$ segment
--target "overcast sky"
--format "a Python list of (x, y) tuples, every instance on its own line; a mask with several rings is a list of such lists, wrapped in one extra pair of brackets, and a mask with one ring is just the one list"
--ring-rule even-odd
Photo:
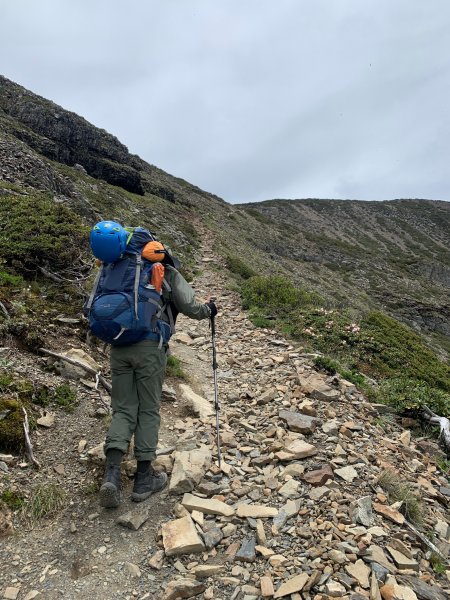
[(233, 203), (279, 198), (349, 198), (364, 199), (419, 198), (450, 199), (450, 0), (134, 0), (0, 0), (0, 73), (109, 131), (145, 160)]

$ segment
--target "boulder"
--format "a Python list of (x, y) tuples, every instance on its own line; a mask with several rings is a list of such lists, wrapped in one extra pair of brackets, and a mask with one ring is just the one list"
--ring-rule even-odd
[(182, 395), (182, 399), (190, 406), (195, 414), (201, 419), (208, 419), (214, 412), (213, 408), (208, 400), (202, 397), (194, 392), (191, 387), (185, 384), (181, 384), (179, 387)]
[[(86, 377), (86, 371), (82, 368), (69, 363), (59, 358), (55, 363), (55, 367), (61, 376), (77, 381), (85, 377)], [(102, 369), (94, 359), (81, 349), (73, 348), (60, 353), (64, 356), (94, 369), (97, 373)]]
[(162, 531), (163, 543), (166, 556), (195, 553), (204, 551), (205, 547), (198, 534), (192, 519), (188, 516), (177, 519), (167, 522), (162, 525)]
[(192, 491), (201, 480), (211, 464), (211, 450), (206, 446), (202, 446), (196, 449), (176, 452), (174, 454), (174, 462), (169, 487), (169, 494), (179, 494)]

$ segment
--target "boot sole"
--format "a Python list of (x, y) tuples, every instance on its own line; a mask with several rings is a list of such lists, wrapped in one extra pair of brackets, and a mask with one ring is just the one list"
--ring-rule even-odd
[(153, 491), (149, 491), (149, 492), (138, 494), (134, 492), (131, 495), (131, 500), (135, 502), (140, 502), (147, 499), (148, 498), (154, 493), (156, 493)]
[(111, 483), (107, 482), (101, 486), (99, 494), (99, 500), (100, 506), (107, 508), (117, 508), (120, 504), (121, 499), (120, 495), (120, 491)]

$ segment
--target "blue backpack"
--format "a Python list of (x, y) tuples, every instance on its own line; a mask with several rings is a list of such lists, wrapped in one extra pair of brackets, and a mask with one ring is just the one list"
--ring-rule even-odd
[(85, 313), (89, 320), (89, 326), (93, 335), (105, 342), (114, 345), (130, 345), (145, 339), (152, 339), (167, 342), (171, 334), (171, 327), (159, 318), (163, 310), (161, 295), (151, 283), (153, 266), (157, 264), (142, 258), (141, 253), (146, 243), (155, 239), (147, 229), (139, 228), (127, 229), (128, 237), (125, 251), (114, 262), (104, 263), (99, 270), (90, 296), (85, 308)]

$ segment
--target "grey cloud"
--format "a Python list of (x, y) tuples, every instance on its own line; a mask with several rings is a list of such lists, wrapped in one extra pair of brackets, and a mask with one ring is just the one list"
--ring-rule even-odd
[(450, 6), (446, 0), (396, 0), (342, 0), (277, 0), (223, 0), (219, 3), (208, 0), (155, 0), (133, 4), (120, 0), (15, 0), (0, 0), (3, 29), (0, 39), (0, 72), (73, 111), (111, 132), (147, 161), (231, 201), (249, 201), (277, 197), (345, 197), (370, 199), (406, 196), (450, 199), (448, 165), (450, 157), (449, 104), (450, 90)]

